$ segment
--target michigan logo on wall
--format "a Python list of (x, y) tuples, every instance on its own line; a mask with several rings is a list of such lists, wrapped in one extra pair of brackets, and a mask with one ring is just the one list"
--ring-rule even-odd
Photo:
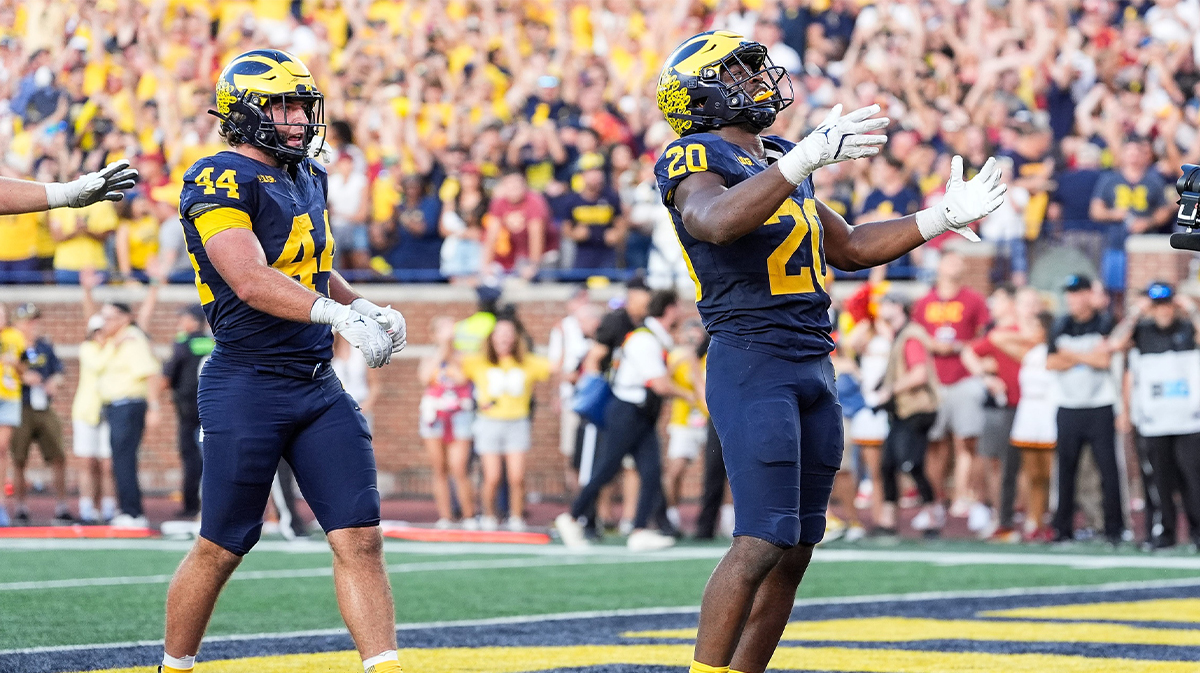
[[(770, 670), (911, 673), (1193, 673), (1200, 670), (1200, 586), (1170, 588), (1015, 595), (967, 598), (857, 602), (851, 599), (797, 606)], [(690, 660), (697, 616), (693, 609), (658, 613), (584, 618), (523, 618), (462, 625), (434, 625), (400, 630), (401, 663), (411, 673), (518, 673), (552, 671), (631, 673), (679, 671)], [(311, 634), (271, 638), (223, 639), (205, 645), (197, 673), (299, 673), (362, 670), (346, 634)], [(0, 670), (38, 670), (55, 673), (102, 669), (109, 673), (140, 673), (161, 655), (161, 645), (143, 645), (0, 656)]]

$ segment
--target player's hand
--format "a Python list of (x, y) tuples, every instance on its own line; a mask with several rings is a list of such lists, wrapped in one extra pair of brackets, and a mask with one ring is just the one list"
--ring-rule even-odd
[(886, 117), (872, 118), (881, 110), (877, 104), (855, 110), (845, 116), (841, 116), (842, 104), (834, 106), (822, 123), (776, 163), (780, 171), (789, 182), (798, 185), (819, 167), (848, 160), (873, 156), (877, 154), (887, 141), (887, 135), (870, 133), (886, 128), (891, 120)]
[(351, 303), (350, 307), (367, 318), (376, 322), (383, 328), (391, 340), (392, 344), (392, 353), (399, 353), (406, 345), (406, 322), (402, 314), (390, 306), (380, 307), (363, 298), (358, 298)]
[(120, 201), (123, 197), (121, 191), (133, 188), (138, 178), (138, 170), (129, 167), (129, 160), (120, 160), (110, 164), (100, 171), (87, 174), (68, 183), (46, 183), (48, 209), (63, 207), (81, 208), (101, 201)]
[(997, 209), (1003, 202), (1007, 187), (1001, 180), (1001, 171), (994, 157), (989, 158), (979, 173), (969, 181), (963, 182), (963, 159), (957, 155), (952, 158), (951, 174), (943, 200), (935, 206), (918, 212), (916, 216), (917, 225), (924, 238), (928, 241), (946, 231), (952, 231), (972, 241), (980, 241), (978, 235), (967, 226), (985, 217)]
[(392, 352), (392, 340), (378, 322), (370, 319), (346, 305), (340, 304), (324, 297), (319, 297), (314, 304), (310, 313), (310, 320), (314, 323), (331, 325), (334, 332), (338, 333), (362, 353), (369, 367), (376, 368), (389, 364)]

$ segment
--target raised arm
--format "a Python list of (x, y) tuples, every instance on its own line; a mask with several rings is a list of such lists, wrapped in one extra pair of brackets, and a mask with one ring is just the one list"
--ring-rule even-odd
[(817, 207), (825, 237), (825, 253), (830, 264), (836, 268), (849, 271), (872, 267), (892, 261), (946, 231), (953, 231), (970, 240), (979, 241), (978, 236), (967, 226), (991, 213), (1003, 202), (1006, 186), (1000, 182), (1001, 174), (994, 158), (989, 159), (976, 177), (967, 182), (963, 181), (963, 163), (961, 157), (955, 156), (952, 162), (951, 175), (945, 196), (939, 204), (905, 217), (864, 224), (851, 228), (842, 217), (819, 201)]
[(0, 177), (0, 216), (31, 212), (38, 212), (61, 207), (80, 208), (103, 200), (118, 201), (124, 197), (120, 190), (133, 188), (137, 177), (137, 171), (130, 168), (128, 160), (121, 160), (110, 164), (100, 171), (87, 174), (73, 181), (65, 183), (45, 183)]
[(776, 163), (765, 171), (730, 188), (725, 187), (723, 178), (715, 173), (699, 172), (688, 176), (676, 187), (673, 198), (688, 233), (699, 240), (727, 246), (763, 225), (802, 182), (819, 167), (851, 159), (874, 156), (886, 141), (886, 136), (868, 134), (886, 127), (889, 122), (887, 118), (870, 118), (881, 109), (875, 104), (841, 117), (841, 105), (836, 105), (817, 128)]

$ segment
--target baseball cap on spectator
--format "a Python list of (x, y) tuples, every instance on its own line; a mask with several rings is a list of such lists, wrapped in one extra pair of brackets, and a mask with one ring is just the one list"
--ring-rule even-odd
[(1146, 295), (1155, 303), (1168, 303), (1172, 301), (1175, 295), (1173, 288), (1167, 283), (1159, 281), (1155, 281), (1150, 284), (1146, 291)]
[(1067, 292), (1090, 291), (1092, 286), (1092, 279), (1086, 275), (1080, 274), (1073, 274), (1068, 276), (1063, 285), (1063, 290)]
[(41, 317), (40, 310), (32, 302), (27, 302), (18, 306), (15, 310), (13, 315), (15, 320), (34, 319)]
[(537, 86), (541, 88), (553, 88), (558, 86), (560, 82), (556, 76), (547, 74), (538, 77), (537, 82)]

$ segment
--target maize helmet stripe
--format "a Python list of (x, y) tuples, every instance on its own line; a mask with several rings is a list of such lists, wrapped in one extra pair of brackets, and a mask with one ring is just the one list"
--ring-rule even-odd
[[(691, 75), (699, 75), (701, 68), (721, 60), (730, 55), (735, 50), (746, 42), (745, 38), (738, 34), (727, 31), (719, 31), (705, 37), (704, 42), (694, 39), (683, 45), (680, 49), (682, 59), (676, 64), (675, 69), (679, 72)], [(685, 50), (695, 49), (691, 54), (684, 56)]]

